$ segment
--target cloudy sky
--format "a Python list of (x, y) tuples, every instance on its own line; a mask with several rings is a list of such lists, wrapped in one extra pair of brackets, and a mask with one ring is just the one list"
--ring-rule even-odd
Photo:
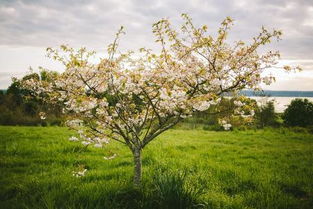
[(0, 89), (5, 88), (9, 85), (12, 76), (22, 76), (31, 67), (35, 69), (39, 66), (47, 67), (54, 70), (62, 70), (61, 66), (45, 57), (45, 48), (50, 47), (56, 47), (61, 44), (68, 44), (74, 47), (85, 46), (100, 53), (104, 53), (106, 47), (112, 40), (116, 31), (121, 25), (125, 26), (127, 35), (122, 38), (121, 49), (137, 49), (143, 46), (150, 48), (155, 48), (151, 30), (151, 25), (162, 17), (169, 18), (174, 25), (180, 23), (180, 13), (188, 13), (193, 19), (196, 25), (207, 24), (214, 35), (220, 22), (228, 15), (236, 21), (229, 40), (236, 40), (240, 39), (249, 42), (253, 36), (257, 35), (262, 25), (270, 29), (274, 28), (283, 30), (283, 40), (278, 43), (273, 43), (269, 47), (275, 50), (280, 50), (282, 57), (281, 64), (287, 64), (301, 65), (304, 70), (300, 73), (291, 73), (287, 74), (277, 69), (274, 73), (277, 77), (277, 82), (265, 89), (284, 90), (313, 90), (313, 0), (307, 0), (185, 0), (81, 0), (0, 0)]

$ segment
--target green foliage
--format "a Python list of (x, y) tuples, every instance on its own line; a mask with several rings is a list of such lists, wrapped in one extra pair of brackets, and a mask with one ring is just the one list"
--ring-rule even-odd
[(291, 101), (291, 103), (284, 112), (283, 116), (285, 124), (288, 126), (298, 126), (302, 127), (311, 126), (313, 125), (313, 103), (309, 101), (306, 99), (295, 99)]
[[(55, 106), (45, 104), (40, 100), (31, 96), (31, 91), (22, 88), (20, 81), (13, 79), (12, 84), (8, 88), (6, 92), (1, 91), (0, 98), (0, 125), (40, 125), (44, 126), (48, 125), (61, 125), (62, 121), (61, 114), (61, 106), (53, 105)], [(29, 74), (21, 79), (26, 80), (31, 78), (36, 79), (48, 79), (48, 75), (43, 70), (41, 73), (41, 77), (36, 73)], [(42, 121), (38, 114), (42, 111), (48, 112), (49, 117), (46, 121)]]
[[(146, 208), (152, 209), (163, 208), (213, 208), (217, 209), (232, 208), (282, 209), (289, 208), (309, 209), (313, 204), (313, 169), (311, 165), (313, 160), (313, 135), (300, 131), (284, 128), (242, 131), (236, 130), (232, 132), (214, 132), (199, 130), (170, 130), (143, 151), (143, 169), (144, 175), (142, 189), (137, 189), (132, 186), (132, 174), (133, 168), (132, 157), (127, 148), (113, 142), (102, 149), (91, 147), (84, 149), (80, 143), (67, 141), (74, 133), (62, 127), (7, 127), (0, 127), (0, 204), (2, 209), (17, 208), (30, 208), (34, 209), (57, 208), (75, 209), (84, 208), (98, 209), (103, 208), (110, 209), (123, 208), (127, 209)], [(78, 178), (72, 176), (72, 171), (81, 167), (88, 168), (86, 176)], [(102, 156), (110, 156), (112, 150), (119, 156), (112, 160), (104, 160)]]
[(275, 112), (274, 102), (272, 101), (268, 101), (265, 105), (260, 107), (259, 111), (257, 111), (256, 116), (258, 125), (263, 128), (267, 126), (270, 126), (275, 127), (279, 126), (278, 117), (276, 113)]
[[(218, 105), (211, 105), (209, 109), (205, 111), (201, 112), (197, 112), (190, 118), (185, 119), (184, 122), (193, 124), (194, 127), (201, 127), (205, 130), (220, 131), (224, 130), (222, 126), (220, 125), (219, 120), (221, 118), (227, 118), (234, 128), (240, 128), (245, 127), (255, 128), (255, 117), (249, 118), (244, 118), (238, 115), (237, 116), (233, 114), (236, 108), (234, 104), (234, 100), (238, 100), (234, 98), (229, 99), (224, 97)], [(251, 109), (255, 111), (253, 112), (258, 112), (258, 108), (256, 100), (244, 97), (241, 97), (239, 100), (245, 103), (245, 107), (244, 110), (245, 114), (249, 114)]]

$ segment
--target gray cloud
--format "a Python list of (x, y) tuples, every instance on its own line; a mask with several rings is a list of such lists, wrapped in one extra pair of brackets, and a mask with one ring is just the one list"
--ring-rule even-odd
[(198, 24), (207, 24), (215, 31), (218, 25), (227, 15), (232, 17), (237, 21), (232, 37), (247, 40), (257, 33), (262, 25), (272, 28), (281, 28), (285, 34), (283, 42), (278, 45), (285, 55), (289, 57), (297, 57), (313, 58), (312, 48), (313, 44), (313, 1), (301, 0), (272, 0), (256, 1), (240, 0), (236, 1), (224, 0), (217, 1), (209, 0), (183, 0), (165, 1), (157, 0), (153, 1), (145, 0), (106, 1), (98, 0), (91, 1), (83, 0), (56, 0), (52, 1), (38, 0), (29, 0), (21, 1), (14, 0), (10, 1), (0, 1), (0, 45), (22, 45), (46, 47), (52, 45), (58, 45), (65, 42), (76, 46), (83, 45), (95, 47), (109, 42), (120, 25), (126, 26), (128, 34), (124, 41), (127, 46), (138, 48), (144, 45), (151, 45), (151, 24), (163, 17), (170, 17), (173, 22), (177, 22), (181, 13), (186, 12), (190, 14)]
[[(231, 40), (241, 39), (247, 41), (251, 40), (251, 37), (257, 35), (260, 28), (263, 25), (271, 29), (273, 28), (282, 29), (284, 33), (283, 40), (278, 43), (273, 43), (271, 47), (280, 50), (284, 59), (313, 59), (313, 1), (305, 0), (257, 0), (253, 1), (245, 0), (221, 0), (217, 1), (211, 0), (133, 0), (122, 0), (118, 1), (110, 0), (0, 0), (0, 46), (17, 47), (39, 47), (44, 48), (50, 46), (56, 47), (61, 44), (66, 43), (75, 47), (84, 46), (97, 50), (103, 50), (112, 40), (120, 25), (125, 25), (127, 33), (121, 43), (123, 48), (136, 49), (146, 45), (149, 49), (155, 47), (151, 30), (151, 25), (160, 18), (167, 17), (175, 24), (180, 22), (180, 13), (188, 13), (197, 25), (207, 24), (214, 34), (219, 24), (227, 15), (235, 18), (235, 25), (230, 36)], [(305, 70), (310, 70), (308, 65)]]
[(13, 77), (18, 77), (22, 75), (20, 73), (16, 73), (12, 74), (11, 72), (0, 72), (0, 89), (4, 89), (8, 87), (11, 83)]

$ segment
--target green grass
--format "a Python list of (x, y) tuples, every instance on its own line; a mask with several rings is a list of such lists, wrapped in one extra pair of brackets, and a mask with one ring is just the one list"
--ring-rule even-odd
[[(65, 128), (57, 127), (2, 127), (0, 129), (0, 165), (1, 169), (0, 178), (0, 208), (92, 208), (199, 208), (256, 208), (264, 209), (287, 208), (313, 208), (313, 135), (292, 132), (285, 129), (269, 129), (254, 131), (213, 132), (200, 130), (170, 130), (151, 143), (143, 152), (143, 184), (141, 189), (132, 188), (132, 175), (133, 171), (132, 156), (129, 150), (120, 144), (113, 143), (102, 149), (90, 147), (86, 149), (78, 142), (71, 142), (67, 140), (73, 133)], [(72, 176), (72, 171), (82, 167), (88, 168), (86, 176), (79, 178)], [(112, 160), (104, 160), (103, 156), (111, 155), (110, 150), (119, 156)]]

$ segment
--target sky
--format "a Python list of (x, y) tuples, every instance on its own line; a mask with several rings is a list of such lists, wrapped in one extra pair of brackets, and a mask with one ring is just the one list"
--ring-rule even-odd
[(179, 25), (181, 21), (180, 15), (187, 12), (193, 19), (194, 23), (199, 26), (206, 24), (211, 34), (215, 34), (220, 23), (225, 17), (230, 16), (235, 20), (235, 24), (231, 32), (229, 41), (242, 40), (248, 42), (259, 33), (262, 26), (271, 29), (279, 29), (283, 31), (282, 41), (272, 43), (263, 50), (279, 50), (282, 54), (279, 66), (286, 64), (299, 65), (304, 69), (299, 73), (286, 73), (278, 68), (270, 70), (277, 78), (277, 82), (263, 89), (280, 90), (302, 90), (313, 91), (313, 0), (167, 0), (61, 0), (0, 0), (0, 89), (7, 88), (11, 82), (11, 77), (20, 77), (26, 74), (30, 67), (37, 70), (39, 66), (59, 71), (63, 69), (61, 65), (45, 57), (45, 48), (50, 47), (55, 48), (62, 44), (67, 44), (73, 47), (79, 47), (83, 46), (96, 51), (101, 55), (105, 53), (107, 45), (111, 43), (120, 26), (124, 26), (126, 30), (126, 35), (122, 37), (120, 49), (131, 49), (135, 50), (144, 47), (155, 49), (157, 45), (154, 41), (151, 25), (162, 18), (168, 18), (175, 25)]

